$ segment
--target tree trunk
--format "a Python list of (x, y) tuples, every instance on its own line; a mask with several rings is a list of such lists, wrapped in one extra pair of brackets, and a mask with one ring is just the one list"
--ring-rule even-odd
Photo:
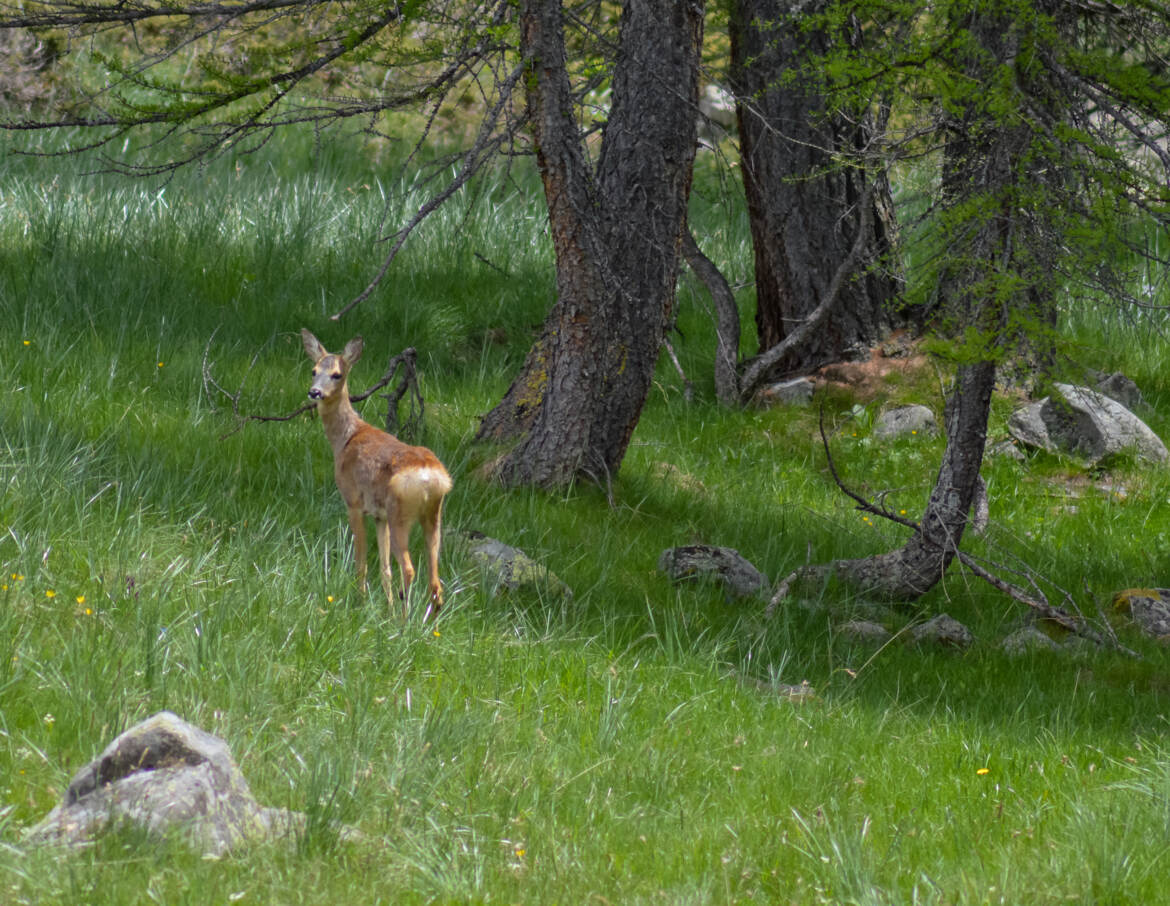
[[(946, 144), (943, 156), (940, 196), (945, 207), (976, 212), (963, 219), (941, 219), (937, 227), (940, 245), (946, 252), (937, 275), (940, 306), (953, 337), (959, 365), (946, 416), (947, 442), (938, 476), (920, 524), (903, 548), (885, 554), (798, 571), (784, 581), (773, 602), (780, 600), (796, 577), (830, 571), (883, 597), (915, 599), (938, 583), (957, 551), (977, 492), (998, 353), (1012, 337), (1012, 318), (1028, 308), (1034, 288), (1046, 285), (1034, 259), (1038, 235), (1029, 213), (1013, 202), (1021, 186), (1039, 177), (1029, 152), (1032, 136), (1028, 127), (984, 107), (977, 95), (941, 113)], [(1017, 54), (1017, 39), (1008, 22), (993, 10), (977, 9), (957, 25), (978, 41), (979, 52), (972, 52), (963, 64), (972, 85), (991, 79), (996, 66), (1010, 64)]]
[(952, 395), (948, 403), (946, 420), (947, 442), (939, 472), (918, 529), (902, 548), (879, 556), (835, 562), (833, 569), (840, 577), (891, 599), (911, 600), (921, 596), (940, 580), (957, 552), (978, 491), (991, 397), (995, 382), (995, 365), (989, 361), (959, 366)]
[(870, 119), (862, 110), (856, 119), (827, 115), (825, 97), (799, 69), (811, 55), (823, 54), (831, 45), (824, 31), (808, 28), (801, 18), (822, 10), (825, 0), (800, 4), (790, 0), (736, 0), (731, 26), (732, 88), (737, 98), (742, 172), (755, 253), (756, 321), (760, 353), (778, 344), (817, 308), (840, 261), (848, 254), (861, 222), (860, 203), (868, 196), (871, 207), (861, 274), (844, 287), (822, 329), (783, 356), (772, 368), (774, 374), (806, 372), (873, 344), (889, 325), (892, 302), (900, 288), (900, 280), (878, 264), (893, 229), (892, 204), (884, 178), (874, 192), (866, 193), (870, 176), (841, 162), (841, 151), (847, 157), (859, 154), (871, 137)]
[(583, 476), (601, 483), (617, 472), (648, 393), (661, 343), (671, 315), (696, 142), (696, 117), (703, 3), (674, 0), (633, 0), (625, 5), (613, 81), (612, 106), (595, 167), (590, 162), (573, 111), (560, 0), (525, 0), (520, 11), (524, 53), (531, 62), (528, 90), (538, 165), (544, 185), (556, 262), (558, 298), (524, 366), (503, 400), (481, 421), (479, 439), (521, 439), (499, 464), (498, 478), (510, 484), (561, 485)]

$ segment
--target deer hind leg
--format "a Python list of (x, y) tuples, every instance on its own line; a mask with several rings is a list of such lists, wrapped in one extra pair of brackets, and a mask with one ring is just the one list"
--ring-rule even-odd
[(390, 525), (385, 519), (375, 518), (379, 559), (379, 568), (382, 585), (392, 615), (394, 611), (394, 598), (392, 578), (392, 571), (390, 563), (391, 548), (390, 533)]
[(414, 577), (415, 573), (408, 549), (409, 538), (412, 521), (397, 515), (390, 527), (390, 548), (398, 564), (402, 579), (403, 587), (403, 618), (407, 616), (409, 589)]
[(443, 606), (443, 589), (439, 578), (438, 563), (440, 540), (442, 503), (440, 499), (432, 509), (421, 514), (420, 523), (423, 531), (426, 547), (428, 566), (429, 590), (431, 600), (436, 612)]
[(360, 508), (350, 507), (348, 511), (348, 518), (354, 543), (354, 551), (357, 580), (361, 591), (367, 591), (367, 546), (366, 529), (363, 513)]

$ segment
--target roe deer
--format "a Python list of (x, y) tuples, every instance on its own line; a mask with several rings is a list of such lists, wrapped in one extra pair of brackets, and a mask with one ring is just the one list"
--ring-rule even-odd
[(438, 573), (442, 502), (453, 485), (448, 472), (430, 449), (408, 445), (362, 420), (351, 404), (347, 386), (347, 374), (360, 357), (364, 345), (360, 336), (349, 341), (341, 354), (330, 354), (310, 331), (301, 330), (305, 352), (313, 362), (313, 381), (307, 395), (315, 404), (333, 452), (335, 481), (348, 510), (348, 518), (354, 541), (357, 576), (361, 590), (367, 590), (366, 537), (364, 515), (374, 516), (383, 590), (393, 613), (393, 599), (390, 554), (395, 556), (402, 578), (403, 619), (407, 616), (409, 588), (415, 574), (408, 548), (410, 531), (415, 523), (420, 524), (426, 541), (430, 597), (436, 612), (442, 605), (442, 588)]

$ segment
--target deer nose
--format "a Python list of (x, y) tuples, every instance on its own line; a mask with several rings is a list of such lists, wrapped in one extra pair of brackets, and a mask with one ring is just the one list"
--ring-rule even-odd
[(321, 392), (318, 388), (314, 387), (309, 389), (308, 393), (308, 397), (313, 400), (319, 400), (322, 396)]

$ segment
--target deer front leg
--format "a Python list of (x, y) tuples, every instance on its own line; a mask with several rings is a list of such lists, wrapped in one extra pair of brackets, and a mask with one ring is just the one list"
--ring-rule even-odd
[(362, 592), (367, 591), (367, 547), (366, 530), (363, 513), (360, 508), (350, 507), (348, 511), (348, 519), (353, 537), (356, 574), (359, 587)]

